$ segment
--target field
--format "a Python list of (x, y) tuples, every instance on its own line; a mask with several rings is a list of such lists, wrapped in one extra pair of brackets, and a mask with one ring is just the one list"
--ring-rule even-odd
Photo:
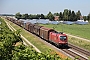
[(77, 36), (88, 39), (90, 40), (90, 32), (89, 34), (90, 30), (90, 24), (86, 25), (76, 25), (78, 24), (68, 25), (64, 24), (54, 25), (50, 24), (46, 25), (41, 24), (39, 25), (45, 26), (51, 28), (53, 28), (58, 31), (66, 33)]
[[(31, 43), (31, 42), (42, 51), (45, 52), (45, 49), (49, 50), (49, 47), (47, 47), (46, 45), (43, 44), (44, 44), (39, 42), (39, 40), (35, 36), (31, 36), (29, 33), (27, 33), (27, 31), (24, 30), (25, 30), (17, 26), (18, 26), (8, 21), (15, 29), (21, 29), (22, 31), (21, 34), (23, 34), (26, 38), (29, 39)], [(55, 30), (58, 30), (58, 31), (63, 31), (63, 32), (68, 33), (68, 31), (70, 31), (70, 28), (72, 30), (72, 29), (74, 30), (73, 27), (74, 26), (75, 29), (77, 27), (80, 30), (79, 28), (80, 26), (84, 26), (84, 25), (75, 25), (75, 24), (74, 25), (66, 25), (66, 24), (63, 24), (63, 25), (52, 25), (52, 24), (49, 24), (49, 25), (43, 25), (43, 24), (39, 24), (43, 26), (50, 27), (50, 28), (54, 28)], [(81, 41), (81, 40), (75, 38), (72, 38), (72, 37), (68, 37), (69, 38), (69, 42), (72, 43), (81, 47), (84, 48), (90, 51), (90, 45), (89, 42), (86, 42), (86, 41)], [(84, 28), (85, 29), (88, 25), (85, 25), (86, 27)], [(67, 28), (66, 32), (65, 31), (64, 28), (66, 29)], [(35, 42), (37, 42), (36, 44)], [(42, 49), (39, 48), (42, 48)], [(69, 27), (69, 26), (71, 26)], [(60, 27), (62, 27), (60, 28)], [(59, 30), (59, 29), (61, 29)], [(82, 30), (82, 31), (84, 31)], [(41, 46), (41, 45), (43, 45)], [(90, 28), (89, 28), (90, 29)], [(80, 31), (79, 31), (80, 32)], [(71, 34), (71, 33), (70, 33)], [(79, 35), (78, 35), (79, 36)]]
[[(67, 25), (65, 24), (61, 25), (57, 25), (47, 24), (49, 25), (40, 24), (41, 26), (45, 26), (51, 28), (53, 28), (58, 31), (62, 32), (63, 31), (65, 33), (71, 34), (77, 36), (88, 39), (90, 40), (90, 32), (89, 34), (90, 30), (90, 26), (89, 28), (90, 24), (88, 25), (75, 25), (77, 24), (71, 25)], [(69, 36), (68, 35), (68, 39), (69, 43), (71, 43), (78, 46), (90, 51), (90, 42), (89, 42), (79, 39)]]
[[(90, 39), (89, 35), (90, 36), (89, 32), (90, 30), (90, 26), (89, 28), (90, 24), (88, 25), (75, 25), (77, 24), (71, 25), (65, 25), (67, 24), (60, 25), (62, 24), (57, 25), (47, 24), (49, 25), (41, 24), (39, 25), (44, 26), (51, 28), (53, 28), (58, 31), (62, 32), (62, 31), (66, 33), (67, 33), (78, 36), (85, 38)], [(31, 44), (32, 43), (39, 49), (43, 52), (47, 51), (45, 49), (49, 50), (49, 47), (44, 44), (37, 39), (39, 38), (36, 38), (25, 31), (21, 28), (14, 24), (13, 25), (10, 21), (10, 23), (13, 27), (17, 29), (21, 29), (22, 30), (21, 34), (29, 40), (30, 40)], [(90, 43), (86, 41), (85, 41), (72, 37), (69, 36), (68, 39), (69, 42), (73, 44), (81, 47), (90, 51)], [(39, 43), (34, 43), (37, 41)], [(44, 47), (41, 46), (42, 44), (43, 46)], [(9, 21), (8, 20), (8, 22), (9, 22)], [(83, 34), (82, 35), (82, 33), (83, 33)], [(41, 50), (41, 48), (42, 48), (42, 49)]]

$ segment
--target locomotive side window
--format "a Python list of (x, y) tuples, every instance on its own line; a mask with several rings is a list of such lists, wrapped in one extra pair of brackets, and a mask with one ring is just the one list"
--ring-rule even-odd
[(66, 40), (66, 36), (60, 36), (60, 40)]

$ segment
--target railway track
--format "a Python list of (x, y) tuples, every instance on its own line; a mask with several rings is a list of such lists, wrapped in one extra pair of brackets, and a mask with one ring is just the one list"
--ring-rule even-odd
[[(90, 52), (89, 52), (85, 50), (75, 46), (71, 44), (69, 44), (67, 45), (71, 48), (67, 49), (60, 49), (54, 46), (49, 43), (44, 41), (45, 40), (41, 40), (41, 37), (40, 40), (44, 42), (46, 44), (55, 50), (59, 52), (63, 52), (62, 51), (68, 55), (73, 57), (75, 59), (78, 55), (78, 59), (76, 60), (88, 60), (88, 58), (86, 57), (90, 56)], [(82, 56), (82, 54), (83, 54), (83, 55)], [(85, 55), (87, 56), (84, 56)]]
[(68, 44), (69, 47), (72, 47), (70, 48), (81, 53), (84, 55), (86, 55), (88, 58), (90, 56), (90, 52), (85, 50), (86, 49), (83, 49), (79, 47), (75, 46), (71, 44)]
[[(54, 49), (54, 50), (58, 52), (58, 55), (61, 52), (68, 56), (71, 57), (72, 59), (76, 59), (77, 58), (77, 60), (88, 60), (88, 56), (84, 56), (87, 55), (87, 53), (85, 53), (85, 55), (80, 54), (83, 53), (84, 54), (83, 51), (85, 52), (85, 50), (81, 50), (81, 48), (78, 47), (78, 48), (75, 49), (78, 49), (77, 51), (73, 51), (76, 50), (74, 49), (77, 46), (73, 47), (73, 44), (72, 47), (69, 45), (69, 47), (71, 47), (71, 48), (68, 48), (66, 49), (64, 48), (63, 50), (62, 48), (59, 48), (41, 39), (40, 40), (43, 41), (47, 45)], [(87, 50), (86, 52), (88, 52)], [(73, 49), (72, 48), (73, 48)], [(79, 49), (80, 49), (80, 50)], [(90, 53), (90, 52), (89, 53)]]
[(73, 57), (78, 60), (87, 60), (89, 59), (78, 54), (70, 49), (63, 49), (61, 50), (67, 53)]

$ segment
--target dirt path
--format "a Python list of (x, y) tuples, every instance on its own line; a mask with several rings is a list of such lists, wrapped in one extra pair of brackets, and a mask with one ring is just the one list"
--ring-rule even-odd
[[(67, 34), (69, 36), (82, 40), (90, 42), (90, 40), (84, 38), (78, 37), (73, 35)], [(65, 32), (65, 34), (66, 34), (66, 33)]]
[[(25, 38), (25, 37), (20, 34), (22, 36), (20, 37), (24, 39), (24, 43), (26, 45), (30, 44), (28, 45), (32, 46), (33, 46), (33, 47), (37, 52), (41, 53), (41, 51), (37, 48)], [(9, 23), (5, 21), (5, 18), (4, 20), (9, 28), (13, 31), (16, 31), (16, 29), (12, 27)], [(25, 43), (26, 41), (28, 44)]]

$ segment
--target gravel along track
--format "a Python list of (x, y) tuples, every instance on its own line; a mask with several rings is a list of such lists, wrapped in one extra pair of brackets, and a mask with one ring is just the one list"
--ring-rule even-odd
[[(61, 54), (62, 56), (67, 58), (67, 56), (60, 52), (60, 50), (51, 44), (38, 37), (38, 39), (42, 42), (54, 49), (57, 54)], [(7, 27), (11, 27), (9, 28), (13, 30), (16, 31), (9, 23), (4, 20), (7, 24), (9, 26)], [(24, 40), (24, 44), (28, 45), (25, 43), (26, 42), (30, 43), (24, 38), (26, 40), (25, 42)], [(38, 52), (42, 53), (40, 52), (42, 51), (40, 51), (35, 48), (37, 51)], [(32, 34), (33, 35), (36, 37), (37, 37), (36, 35)], [(31, 43), (30, 45), (32, 45)], [(22, 35), (21, 34), (21, 36), (22, 36)]]
[[(59, 48), (57, 48), (57, 47), (41, 39), (41, 38), (39, 38), (42, 42), (54, 49), (55, 51), (57, 51), (59, 55), (59, 51), (60, 53), (62, 52), (64, 54), (70, 57), (73, 59), (74, 58), (75, 59), (76, 57), (79, 56), (79, 59), (78, 60), (88, 60), (88, 58), (83, 55), (81, 53), (86, 54), (87, 56), (90, 56), (90, 54), (86, 54), (86, 52), (80, 52), (83, 51), (84, 51), (79, 49), (79, 47), (78, 48), (75, 48), (76, 46), (75, 47), (69, 44), (69, 47), (72, 47), (68, 49), (59, 49)], [(88, 51), (87, 53), (89, 53)], [(77, 52), (77, 51), (79, 51)], [(79, 50), (78, 49), (79, 49)], [(75, 50), (76, 50), (76, 51)]]
[(70, 49), (63, 49), (61, 50), (67, 53), (73, 57), (78, 59), (79, 60), (88, 60), (88, 58), (83, 56), (78, 53), (77, 53), (74, 51)]
[(79, 47), (75, 46), (71, 44), (67, 44), (70, 46), (68, 47), (72, 47), (70, 48), (78, 52), (79, 53), (80, 53), (88, 57), (90, 56), (90, 52), (86, 50)]

